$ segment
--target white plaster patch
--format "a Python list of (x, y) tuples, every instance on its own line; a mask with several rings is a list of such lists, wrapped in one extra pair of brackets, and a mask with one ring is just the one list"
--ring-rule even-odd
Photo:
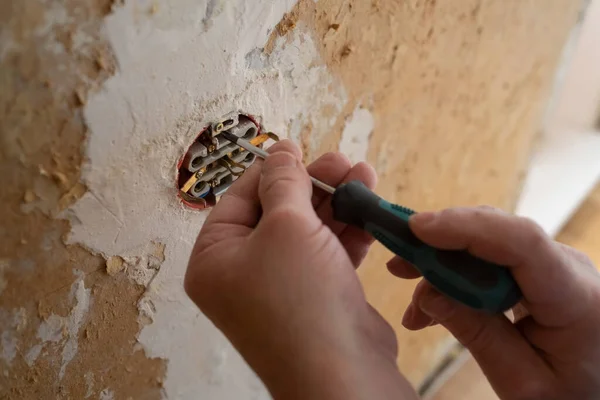
[(107, 388), (106, 388), (102, 390), (99, 395), (99, 400), (114, 400), (114, 392), (111, 390)]
[(18, 342), (15, 336), (13, 331), (7, 328), (2, 334), (0, 338), (0, 343), (2, 350), (0, 354), (3, 360), (9, 365), (13, 362), (12, 361), (16, 355), (17, 351), (17, 346)]
[(25, 356), (25, 360), (27, 364), (29, 367), (33, 366), (35, 362), (39, 356), (42, 349), (42, 345), (38, 344), (36, 344), (29, 350)]
[[(41, 343), (33, 346), (28, 352), (26, 356), (26, 362), (30, 365), (34, 364), (44, 346), (48, 343), (57, 343), (62, 346), (62, 355), (61, 367), (59, 373), (59, 379), (63, 378), (66, 368), (77, 353), (78, 345), (78, 336), (79, 330), (89, 309), (90, 303), (91, 289), (86, 289), (83, 280), (84, 274), (79, 271), (73, 271), (79, 277), (71, 286), (70, 297), (71, 301), (75, 303), (71, 311), (67, 317), (63, 317), (53, 314), (47, 317), (38, 327), (37, 336)], [(66, 342), (62, 342), (65, 337), (66, 334)]]
[(211, 121), (236, 110), (254, 115), (270, 129), (285, 137), (297, 138), (304, 125), (312, 125), (313, 146), (318, 148), (319, 140), (331, 130), (336, 119), (323, 117), (323, 108), (339, 113), (347, 100), (344, 90), (320, 61), (318, 51), (307, 29), (300, 24), (284, 38), (279, 38), (270, 56), (263, 55), (260, 49), (266, 44), (269, 34), (296, 0), (216, 1), (180, 0), (161, 3), (153, 14), (136, 12), (137, 3), (127, 2), (105, 19), (105, 30), (118, 60), (119, 72), (105, 83), (101, 91), (89, 98), (84, 113), (89, 130), (87, 152), (88, 163), (82, 172), (89, 191), (67, 214), (73, 224), (69, 242), (79, 243), (105, 256), (119, 255), (130, 265), (145, 255), (145, 246), (152, 241), (166, 245), (165, 260), (156, 274), (140, 278), (148, 288), (139, 306), (151, 324), (144, 327), (139, 337), (148, 355), (169, 359), (164, 388), (168, 398), (195, 399), (200, 392), (205, 399), (267, 399), (269, 394), (243, 360), (222, 335), (185, 295), (182, 282), (192, 245), (207, 213), (188, 210), (177, 200), (175, 186), (176, 162), (194, 137)]
[(21, 307), (15, 311), (13, 319), (13, 323), (18, 333), (19, 332), (20, 332), (27, 326), (28, 322), (27, 312), (25, 308)]
[(89, 398), (93, 393), (94, 383), (94, 376), (93, 372), (89, 371), (84, 374), (84, 378), (86, 383), (86, 391), (85, 398)]
[(59, 380), (63, 377), (67, 366), (76, 354), (78, 347), (78, 333), (90, 305), (90, 299), (91, 289), (86, 289), (84, 285), (83, 274), (79, 280), (74, 283), (71, 288), (71, 297), (75, 298), (76, 304), (68, 317), (66, 328), (67, 328), (67, 341), (64, 346), (62, 354), (62, 362), (59, 374)]
[(354, 111), (352, 115), (345, 125), (339, 145), (339, 151), (347, 155), (353, 164), (363, 161), (366, 161), (369, 147), (369, 139), (374, 127), (374, 118), (369, 110), (358, 106)]
[(44, 37), (53, 36), (48, 34), (54, 27), (67, 25), (68, 23), (72, 22), (67, 10), (64, 4), (60, 2), (49, 2), (45, 4), (46, 6), (45, 12), (43, 14), (44, 19), (42, 24), (37, 27), (35, 31), (35, 35), (39, 37)]
[(53, 342), (55, 343), (60, 341), (63, 336), (63, 328), (64, 318), (56, 315), (52, 314), (41, 323), (38, 327), (37, 336), (42, 342), (42, 343)]
[(23, 307), (18, 309), (13, 309), (12, 312), (2, 309), (0, 309), (0, 327), (2, 327), (2, 331), (0, 337), (0, 359), (4, 360), (5, 363), (10, 366), (17, 354), (19, 347), (18, 333), (22, 331), (27, 326), (27, 320), (26, 311)]

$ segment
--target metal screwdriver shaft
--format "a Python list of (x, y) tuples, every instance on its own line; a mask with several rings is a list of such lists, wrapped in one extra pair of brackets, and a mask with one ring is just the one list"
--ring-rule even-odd
[[(238, 137), (226, 131), (221, 133), (226, 139), (238, 145), (253, 154), (264, 159), (268, 157), (269, 153), (262, 149), (255, 146), (246, 140)], [(309, 176), (314, 186), (319, 188), (331, 194), (335, 193), (335, 188), (311, 176)]]
[[(351, 181), (334, 188), (312, 177), (312, 184), (333, 195), (331, 201), (334, 220), (354, 226), (367, 232), (395, 254), (414, 265), (424, 278), (438, 290), (448, 296), (473, 308), (495, 313), (500, 313), (514, 306), (521, 298), (521, 291), (507, 268), (486, 261), (474, 256), (465, 250), (443, 250), (435, 248), (423, 242), (414, 235), (409, 225), (409, 220), (414, 211), (399, 205), (392, 204), (381, 198), (359, 181)], [(269, 153), (234, 135), (223, 131), (224, 138), (262, 158), (268, 157)]]

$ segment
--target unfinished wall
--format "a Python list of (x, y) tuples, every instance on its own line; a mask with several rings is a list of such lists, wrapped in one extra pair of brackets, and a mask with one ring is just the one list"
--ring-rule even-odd
[[(174, 186), (176, 163), (182, 151), (206, 123), (236, 109), (255, 115), (269, 128), (302, 144), (307, 161), (327, 150), (342, 149), (356, 161), (367, 158), (380, 173), (379, 194), (420, 210), (456, 204), (490, 203), (511, 209), (565, 39), (580, 7), (570, 0), (359, 1), (266, 0), (256, 1), (60, 1), (25, 0), (2, 3), (0, 97), (2, 194), (0, 256), (0, 319), (2, 323), (0, 391), (5, 397), (152, 398), (266, 398), (264, 388), (223, 337), (185, 297), (181, 285), (189, 250), (207, 213), (186, 210), (176, 198)], [(377, 246), (360, 272), (369, 297), (397, 329), (400, 340), (399, 365), (415, 385), (421, 382), (443, 352), (448, 336), (438, 328), (416, 336), (401, 329), (400, 319), (413, 285), (390, 278), (383, 266), (390, 254)]]

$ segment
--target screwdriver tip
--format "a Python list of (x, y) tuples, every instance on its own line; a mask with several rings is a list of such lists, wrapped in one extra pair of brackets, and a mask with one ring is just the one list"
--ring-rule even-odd
[(221, 131), (221, 135), (231, 142), (236, 143), (237, 143), (239, 138), (233, 134), (227, 131), (223, 131), (222, 133)]

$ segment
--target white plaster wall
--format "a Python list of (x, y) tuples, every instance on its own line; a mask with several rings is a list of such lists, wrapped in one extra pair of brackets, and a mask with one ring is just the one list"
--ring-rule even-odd
[(352, 163), (365, 162), (367, 158), (370, 136), (374, 128), (374, 118), (372, 114), (368, 109), (357, 106), (350, 118), (346, 120), (345, 125), (339, 145), (339, 151), (343, 152), (349, 158)]
[[(147, 322), (138, 339), (150, 356), (168, 359), (168, 368), (164, 388), (165, 396), (174, 399), (256, 399), (269, 397), (261, 383), (225, 339), (186, 297), (182, 285), (187, 260), (196, 236), (208, 213), (185, 209), (177, 199), (174, 185), (177, 159), (206, 123), (234, 110), (240, 110), (257, 116), (267, 127), (283, 136), (296, 137), (307, 123), (313, 124), (313, 146), (330, 130), (336, 119), (321, 116), (324, 105), (341, 112), (346, 100), (343, 89), (322, 64), (307, 29), (300, 25), (285, 38), (280, 38), (270, 56), (266, 57), (260, 52), (273, 28), (294, 4), (294, 0), (175, 0), (155, 3), (137, 0), (127, 1), (106, 19), (105, 29), (118, 60), (118, 71), (85, 106), (85, 117), (89, 128), (84, 179), (89, 191), (66, 213), (72, 223), (71, 240), (105, 256), (121, 255), (128, 264), (128, 274), (148, 288), (139, 306)], [(156, 243), (165, 244), (165, 261), (155, 255)]]

